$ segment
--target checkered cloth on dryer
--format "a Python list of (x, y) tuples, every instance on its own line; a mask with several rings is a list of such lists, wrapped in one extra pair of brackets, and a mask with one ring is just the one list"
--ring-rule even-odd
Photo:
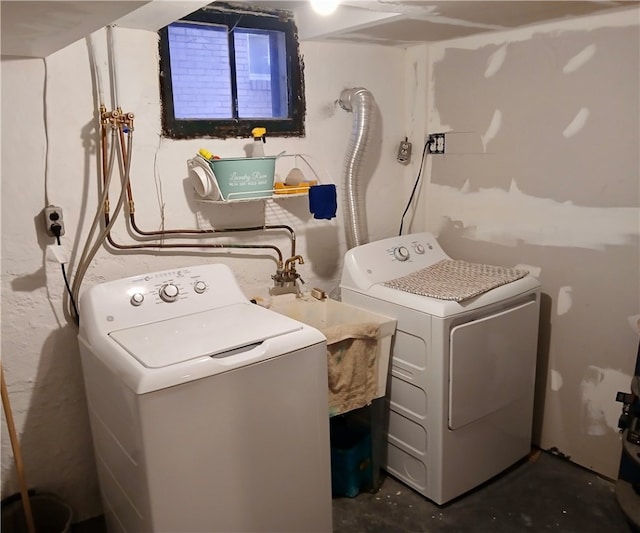
[(460, 260), (441, 260), (431, 266), (399, 278), (384, 283), (385, 286), (411, 293), (446, 300), (461, 301), (472, 298), (497, 287), (525, 277), (529, 273), (527, 270), (510, 268), (500, 266), (472, 263)]

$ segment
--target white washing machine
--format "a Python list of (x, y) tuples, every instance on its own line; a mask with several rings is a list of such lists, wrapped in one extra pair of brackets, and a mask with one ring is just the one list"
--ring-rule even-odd
[(346, 303), (395, 318), (397, 322), (388, 382), (389, 413), (385, 467), (387, 471), (437, 504), (443, 504), (488, 480), (530, 453), (531, 441), (540, 293), (539, 282), (531, 276), (500, 286), (471, 299), (460, 302), (431, 298), (385, 286), (385, 282), (416, 272), (448, 258), (432, 234), (422, 233), (391, 238), (354, 248), (346, 254), (341, 286), (342, 300)]
[(207, 265), (141, 275), (92, 286), (80, 299), (81, 324), (79, 339), (97, 466), (109, 532), (330, 532), (332, 527), (326, 339), (320, 332), (304, 324), (250, 303), (240, 290), (230, 269), (223, 265)]

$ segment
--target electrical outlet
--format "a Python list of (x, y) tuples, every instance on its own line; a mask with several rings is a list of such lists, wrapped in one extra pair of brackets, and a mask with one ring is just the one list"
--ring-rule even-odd
[(408, 163), (411, 156), (412, 146), (411, 142), (409, 142), (407, 136), (402, 142), (401, 140), (398, 150), (397, 157), (397, 161), (401, 163)]
[(59, 236), (64, 235), (65, 231), (64, 225), (62, 208), (54, 206), (48, 206), (44, 208), (45, 227), (48, 235), (54, 237), (57, 235), (53, 230), (55, 224), (58, 224), (60, 227), (60, 231)]
[(428, 154), (445, 154), (445, 133), (437, 133), (435, 134), (429, 134), (428, 139)]

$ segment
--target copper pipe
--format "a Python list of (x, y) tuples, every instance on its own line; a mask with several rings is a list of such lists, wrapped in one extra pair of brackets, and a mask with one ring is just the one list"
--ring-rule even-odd
[[(286, 229), (291, 233), (292, 251), (295, 252), (295, 234), (292, 228), (285, 225), (259, 226), (244, 228), (231, 228), (219, 230), (196, 230), (192, 229), (186, 230), (170, 230), (148, 231), (141, 230), (135, 222), (133, 195), (129, 180), (127, 180), (127, 194), (130, 212), (131, 227), (142, 236), (149, 237), (175, 236), (180, 237), (204, 235), (219, 233), (250, 231), (255, 231), (267, 229)], [(220, 244), (204, 243), (194, 244), (182, 243), (166, 244), (162, 243), (146, 244), (135, 244), (125, 245), (116, 242), (108, 231), (106, 238), (110, 245), (116, 249), (121, 250), (166, 249), (200, 248), (221, 249), (270, 249), (275, 251), (278, 257), (277, 268), (282, 268), (283, 262), (283, 255), (279, 248), (273, 245), (243, 244)], [(108, 166), (106, 153), (107, 149), (107, 142), (106, 123), (102, 123), (102, 134), (103, 185), (106, 186), (106, 179), (108, 171)], [(126, 169), (129, 157), (122, 127), (118, 127), (118, 131), (123, 165)], [(105, 227), (109, 225), (110, 220), (108, 196), (104, 208)], [(129, 113), (128, 118), (132, 119)]]
[(225, 233), (259, 231), (283, 229), (290, 231), (292, 243), (292, 253), (295, 254), (295, 234), (289, 226), (283, 225), (266, 225), (249, 227), (216, 229), (193, 229), (189, 230), (183, 229), (158, 230), (154, 231), (144, 231), (137, 227), (135, 220), (134, 214), (130, 212), (129, 217), (132, 227), (140, 236), (149, 237), (174, 236), (194, 237), (198, 236)]
[[(295, 231), (289, 225), (266, 225), (241, 228), (205, 229), (183, 229), (157, 230), (149, 231), (141, 229), (137, 224), (135, 218), (135, 207), (130, 180), (127, 183), (127, 193), (129, 212), (129, 219), (131, 227), (135, 233), (145, 237), (155, 237), (176, 236), (189, 235), (193, 236), (208, 235), (219, 233), (227, 233), (253, 231), (280, 230), (285, 230), (289, 232), (291, 243), (291, 257), (296, 256), (296, 238)], [(119, 138), (124, 167), (126, 167), (128, 156), (123, 130), (119, 127)], [(132, 121), (131, 113), (126, 116)]]
[[(109, 231), (106, 236), (110, 245), (119, 250), (161, 249), (170, 249), (174, 248), (178, 249), (191, 248), (234, 249), (270, 249), (275, 251), (278, 257), (277, 268), (282, 268), (283, 260), (282, 252), (274, 245), (240, 244), (224, 244), (202, 243), (198, 244), (180, 243), (166, 244), (162, 243), (156, 244), (137, 244), (125, 245), (115, 242)], [(105, 224), (109, 225), (109, 214), (105, 212)]]
[[(107, 131), (101, 121), (101, 148), (102, 170), (102, 174), (103, 186), (106, 186), (107, 174)], [(108, 202), (108, 190), (105, 193), (105, 206)]]

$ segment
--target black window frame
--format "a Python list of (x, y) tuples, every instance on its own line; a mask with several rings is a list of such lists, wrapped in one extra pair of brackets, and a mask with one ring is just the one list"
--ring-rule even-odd
[(233, 113), (237, 115), (237, 106), (235, 70), (235, 56), (232, 30), (236, 28), (274, 30), (284, 32), (287, 55), (286, 62), (288, 85), (287, 89), (288, 109), (288, 118), (175, 119), (174, 112), (168, 31), (168, 26), (159, 30), (160, 82), (162, 117), (162, 132), (164, 137), (176, 139), (249, 137), (254, 127), (266, 127), (268, 136), (283, 137), (305, 137), (304, 119), (306, 112), (304, 84), (304, 63), (299, 48), (297, 29), (291, 13), (284, 11), (272, 11), (216, 3), (205, 7), (176, 21), (184, 23), (193, 22), (224, 25), (231, 29), (229, 33), (229, 57), (231, 69), (232, 99)]

